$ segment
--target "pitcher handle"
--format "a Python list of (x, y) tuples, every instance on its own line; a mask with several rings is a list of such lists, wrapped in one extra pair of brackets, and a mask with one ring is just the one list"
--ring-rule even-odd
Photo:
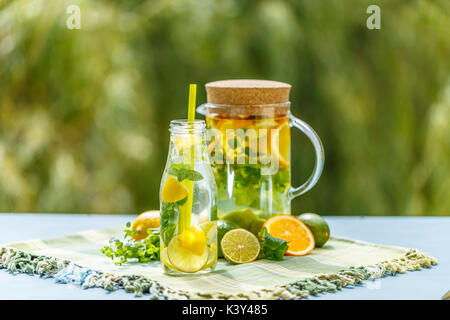
[(295, 188), (291, 187), (288, 192), (288, 196), (290, 200), (291, 200), (305, 193), (311, 189), (317, 183), (320, 176), (322, 172), (324, 164), (324, 151), (322, 143), (319, 137), (312, 127), (303, 121), (290, 114), (289, 116), (292, 126), (296, 128), (305, 134), (313, 144), (316, 156), (315, 167), (313, 172), (309, 178), (305, 183), (300, 186)]

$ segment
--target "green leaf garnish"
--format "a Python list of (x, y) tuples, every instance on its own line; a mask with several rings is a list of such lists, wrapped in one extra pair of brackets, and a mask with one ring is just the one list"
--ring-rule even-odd
[(179, 211), (178, 207), (178, 203), (174, 203), (162, 202), (160, 229), (161, 231), (161, 237), (165, 246), (167, 246), (174, 235), (178, 223)]
[(173, 176), (177, 177), (177, 179), (181, 182), (186, 179), (188, 180), (195, 181), (199, 181), (203, 179), (203, 178), (202, 174), (194, 170), (186, 168), (183, 164), (174, 164), (169, 168), (168, 173)]
[(127, 262), (131, 259), (137, 259), (138, 262), (143, 263), (149, 262), (153, 260), (160, 260), (160, 236), (159, 229), (147, 229), (148, 235), (144, 240), (136, 241), (131, 237), (139, 231), (135, 230), (130, 230), (131, 224), (129, 221), (124, 230), (124, 236), (122, 240), (115, 238), (111, 238), (109, 241), (109, 246), (102, 247), (101, 252), (113, 260), (116, 260), (114, 264), (121, 265)]
[(264, 227), (258, 235), (260, 237), (260, 241), (261, 249), (259, 259), (266, 258), (272, 260), (276, 260), (280, 261), (283, 260), (284, 254), (288, 249), (288, 244), (286, 240), (278, 238), (276, 238), (269, 234), (267, 228)]

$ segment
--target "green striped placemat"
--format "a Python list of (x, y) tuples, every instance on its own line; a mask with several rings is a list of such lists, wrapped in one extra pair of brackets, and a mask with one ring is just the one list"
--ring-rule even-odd
[(403, 273), (409, 270), (418, 270), (422, 267), (429, 267), (437, 263), (436, 259), (417, 250), (391, 246), (380, 245), (344, 238), (332, 237), (324, 248), (317, 248), (309, 255), (302, 257), (286, 256), (283, 261), (259, 260), (248, 264), (232, 265), (224, 260), (220, 260), (215, 271), (207, 274), (197, 274), (178, 276), (171, 276), (164, 274), (158, 261), (146, 264), (130, 263), (120, 266), (115, 265), (111, 260), (100, 253), (100, 249), (107, 244), (110, 238), (121, 236), (123, 227), (87, 231), (56, 238), (40, 239), (2, 245), (0, 251), (0, 268), (5, 268), (13, 272), (29, 273), (55, 277), (58, 282), (78, 284), (85, 288), (100, 287), (110, 290), (121, 288), (134, 292), (138, 295), (148, 292), (153, 299), (181, 298), (196, 299), (234, 299), (238, 298), (253, 299), (289, 299), (304, 298), (311, 294), (317, 294), (323, 292), (334, 292), (345, 286), (358, 284), (364, 280), (380, 278), (385, 275)]

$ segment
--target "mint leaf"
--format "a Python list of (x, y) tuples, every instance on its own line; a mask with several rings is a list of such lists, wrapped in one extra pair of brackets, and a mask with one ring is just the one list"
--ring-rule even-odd
[(176, 230), (179, 215), (178, 208), (178, 204), (172, 203), (162, 202), (161, 219), (160, 232), (161, 230), (161, 237), (165, 246), (167, 246), (172, 238)]
[(286, 240), (274, 237), (268, 233), (267, 228), (263, 228), (259, 233), (261, 249), (259, 259), (265, 258), (279, 261), (283, 260), (284, 254), (288, 249), (288, 244)]
[(182, 173), (182, 180), (179, 181), (186, 179), (193, 181), (199, 181), (203, 179), (203, 178), (202, 174), (194, 170), (186, 169), (184, 169)]
[(180, 169), (174, 166), (173, 166), (169, 168), (168, 173), (173, 176), (177, 177), (179, 181), (179, 179)]
[(180, 200), (174, 204), (177, 204), (175, 205), (181, 206), (185, 204), (187, 200), (188, 197), (187, 196), (181, 200)]
[(168, 173), (173, 176), (177, 177), (177, 179), (181, 182), (186, 179), (189, 180), (194, 181), (198, 181), (203, 179), (203, 178), (202, 174), (194, 170), (189, 169), (183, 166), (185, 165), (182, 164), (174, 164), (169, 168)]

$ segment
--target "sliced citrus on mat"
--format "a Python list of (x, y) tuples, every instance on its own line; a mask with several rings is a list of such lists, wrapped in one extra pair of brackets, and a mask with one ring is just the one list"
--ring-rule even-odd
[(179, 270), (183, 272), (193, 273), (202, 269), (208, 261), (209, 253), (204, 232), (198, 226), (191, 226), (177, 237), (173, 238), (169, 244), (167, 251), (168, 260)]
[(290, 166), (289, 160), (290, 138), (290, 128), (287, 122), (285, 122), (272, 134), (271, 139), (271, 152), (274, 157), (278, 160), (280, 165), (285, 168), (289, 168)]
[(218, 248), (218, 253), (219, 257), (223, 258), (223, 255), (222, 250), (220, 245), (221, 241), (225, 234), (231, 230), (242, 228), (238, 225), (230, 221), (222, 220), (217, 220), (217, 235), (219, 247)]
[(302, 256), (307, 254), (313, 250), (315, 246), (314, 238), (311, 231), (304, 223), (294, 216), (287, 214), (280, 214), (270, 217), (265, 223), (263, 227), (267, 228), (268, 233), (274, 237), (283, 239), (287, 241), (289, 246), (288, 250), (286, 251), (286, 255)]
[(181, 183), (178, 180), (178, 179), (172, 176), (169, 176), (164, 185), (162, 191), (162, 201), (165, 202), (176, 202), (181, 200), (185, 198), (189, 193), (188, 189)]
[(160, 211), (147, 211), (140, 214), (134, 221), (132, 225), (132, 230), (136, 230), (139, 232), (132, 236), (134, 240), (138, 241), (143, 239), (148, 236), (148, 229), (153, 228), (160, 228)]
[(240, 264), (254, 261), (258, 257), (260, 250), (260, 245), (258, 239), (250, 232), (244, 229), (235, 229), (230, 231), (225, 234), (221, 241), (221, 246), (223, 254), (226, 259), (231, 262)]

